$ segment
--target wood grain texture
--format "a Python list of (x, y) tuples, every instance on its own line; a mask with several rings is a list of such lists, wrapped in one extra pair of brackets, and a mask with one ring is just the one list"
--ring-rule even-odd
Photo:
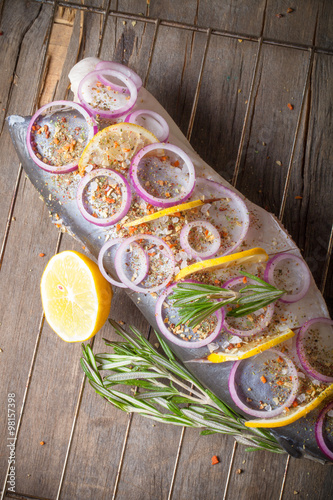
[(13, 88), (18, 84), (18, 77), (15, 73), (22, 42), (26, 33), (30, 28), (35, 19), (37, 18), (41, 7), (36, 4), (29, 6), (21, 0), (14, 0), (11, 2), (5, 2), (3, 9), (0, 27), (2, 34), (0, 38), (0, 64), (3, 69), (0, 74), (0, 129), (2, 130), (4, 119)]
[[(35, 96), (39, 73), (41, 69), (41, 55), (44, 45), (44, 39), (48, 29), (52, 10), (50, 6), (46, 5), (41, 8), (33, 18), (33, 22), (29, 24), (29, 29), (25, 31), (20, 44), (18, 54), (18, 59), (15, 71), (16, 75), (15, 84), (12, 89), (7, 111), (7, 115), (18, 113), (26, 115), (32, 112), (33, 100)], [(1, 214), (5, 215), (0, 218), (0, 234), (2, 241), (6, 223), (6, 219), (11, 201), (12, 194), (19, 166), (16, 154), (11, 141), (7, 127), (4, 127), (0, 139), (0, 149), (5, 155), (5, 162), (1, 166), (0, 200)], [(12, 11), (15, 20), (15, 14), (19, 9)], [(5, 7), (12, 2), (7, 0)]]
[(296, 498), (300, 500), (325, 500), (333, 497), (332, 465), (327, 465), (323, 466), (307, 460), (305, 461), (299, 461), (295, 459), (291, 459), (289, 469), (287, 475), (284, 493), (283, 500), (291, 500)]
[[(181, 499), (190, 498), (194, 500), (200, 500), (203, 498), (209, 498), (213, 500), (222, 499), (227, 477), (233, 446), (233, 438), (219, 434), (204, 436), (200, 436), (200, 430), (196, 429), (186, 429), (180, 455), (179, 464), (176, 473), (172, 497), (174, 499)], [(215, 454), (220, 461), (217, 465), (212, 465), (212, 458)]]
[[(298, 113), (300, 108), (302, 91), (306, 75), (306, 66), (308, 59), (308, 54), (300, 51), (263, 45), (259, 65), (259, 70), (254, 91), (253, 107), (248, 125), (243, 158), (238, 177), (237, 188), (253, 202), (278, 215), (282, 197), (286, 172), (296, 126)], [(293, 110), (289, 109), (288, 104), (293, 105)]]
[(249, 42), (228, 39), (217, 36), (212, 36), (206, 60), (205, 68), (194, 126), (191, 141), (193, 147), (200, 155), (207, 162), (226, 179), (230, 182), (233, 177), (238, 148), (249, 95), (251, 79), (256, 57), (256, 46)]
[[(319, 286), (325, 262), (327, 248), (333, 221), (333, 200), (330, 194), (333, 190), (332, 164), (333, 154), (332, 144), (333, 122), (332, 104), (327, 105), (328, 102), (332, 103), (333, 93), (332, 85), (333, 65), (332, 57), (325, 55), (315, 56), (301, 132), (292, 172), (291, 182), (284, 220), (286, 226), (302, 251)], [(332, 275), (332, 267), (328, 273), (326, 293), (331, 306), (333, 298)], [(296, 196), (302, 196), (302, 199), (295, 199)]]

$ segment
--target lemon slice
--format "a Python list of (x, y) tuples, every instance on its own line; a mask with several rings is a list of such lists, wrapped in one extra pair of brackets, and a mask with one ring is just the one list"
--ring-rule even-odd
[(107, 319), (110, 309), (112, 294), (111, 286), (102, 275), (97, 265), (86, 256), (74, 251), (64, 251), (51, 258), (44, 271), (41, 281), (41, 297), (46, 320), (54, 331), (66, 342), (82, 342), (92, 337), (103, 325)]
[(289, 408), (285, 413), (274, 418), (268, 419), (260, 419), (252, 420), (245, 422), (245, 426), (250, 427), (264, 427), (268, 428), (279, 427), (291, 424), (292, 423), (304, 416), (314, 409), (319, 406), (319, 404), (329, 396), (333, 395), (333, 383), (324, 390), (315, 398), (311, 401), (305, 404), (301, 404), (294, 408)]
[(287, 330), (274, 335), (269, 335), (266, 339), (262, 340), (256, 339), (243, 345), (239, 348), (238, 348), (236, 353), (212, 353), (208, 355), (207, 360), (213, 363), (220, 363), (230, 361), (242, 360), (253, 356), (271, 348), (293, 337), (295, 334), (292, 330), (288, 329)]
[(112, 168), (125, 173), (128, 169), (132, 158), (140, 149), (149, 144), (159, 142), (155, 135), (141, 126), (129, 123), (118, 123), (105, 128), (96, 134), (90, 141), (85, 148), (79, 161), (78, 166), (80, 175), (84, 175), (86, 167), (90, 165), (96, 166), (102, 168)]
[(264, 262), (268, 260), (268, 256), (265, 250), (259, 247), (246, 250), (245, 251), (232, 254), (207, 260), (201, 262), (197, 262), (183, 269), (176, 275), (175, 280), (178, 281), (186, 277), (191, 274), (196, 272), (213, 270), (222, 268), (226, 269), (233, 266), (247, 264)]
[(123, 225), (123, 227), (130, 227), (135, 226), (158, 219), (164, 216), (169, 216), (174, 214), (178, 212), (189, 210), (204, 205), (208, 201), (203, 201), (199, 199), (195, 200), (170, 207), (163, 209), (151, 214), (149, 214), (139, 219), (134, 220)]

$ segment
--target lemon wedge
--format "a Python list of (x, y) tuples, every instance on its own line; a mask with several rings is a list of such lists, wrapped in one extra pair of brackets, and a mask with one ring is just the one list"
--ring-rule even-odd
[(85, 148), (78, 163), (79, 173), (83, 176), (88, 165), (95, 165), (100, 168), (113, 168), (121, 172), (126, 172), (129, 167), (130, 161), (135, 154), (146, 145), (153, 143), (159, 142), (155, 135), (141, 126), (129, 123), (118, 123), (105, 128), (96, 134), (90, 141)]
[(268, 255), (264, 249), (259, 247), (232, 254), (203, 261), (204, 262), (197, 262), (183, 269), (176, 275), (175, 280), (178, 281), (187, 277), (187, 276), (196, 272), (213, 270), (218, 269), (226, 269), (238, 265), (265, 262), (268, 260)]
[(270, 428), (279, 427), (291, 424), (302, 417), (306, 415), (311, 411), (320, 405), (320, 403), (333, 394), (333, 383), (324, 390), (315, 398), (309, 402), (305, 404), (301, 404), (294, 408), (289, 408), (285, 413), (274, 418), (268, 419), (260, 419), (252, 420), (245, 422), (245, 426), (250, 427), (261, 427)]
[(63, 251), (50, 259), (43, 273), (41, 281), (41, 291), (42, 303), (46, 319), (52, 329), (66, 342), (81, 342), (87, 340), (96, 334), (106, 321), (110, 310), (112, 291), (110, 284), (102, 275), (97, 265), (86, 256), (74, 251)]
[(213, 363), (220, 363), (228, 361), (232, 361), (241, 360), (251, 357), (271, 348), (293, 337), (295, 334), (292, 330), (288, 329), (284, 331), (274, 335), (269, 335), (266, 339), (262, 340), (256, 339), (243, 345), (239, 348), (238, 348), (236, 353), (212, 353), (208, 355), (207, 360)]
[(149, 214), (141, 218), (134, 220), (123, 225), (123, 227), (130, 227), (135, 226), (158, 219), (165, 216), (169, 216), (174, 214), (178, 212), (189, 210), (204, 205), (208, 201), (203, 201), (199, 199), (195, 200), (170, 207), (163, 209), (151, 214)]

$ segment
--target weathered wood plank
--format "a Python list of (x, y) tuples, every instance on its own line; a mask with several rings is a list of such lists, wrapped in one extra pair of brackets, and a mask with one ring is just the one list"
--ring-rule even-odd
[(254, 452), (245, 452), (243, 448), (238, 447), (231, 472), (230, 482), (226, 498), (229, 500), (235, 498), (242, 500), (254, 499), (259, 498), (263, 500), (278, 500), (280, 495), (280, 489), (286, 460), (286, 456), (277, 455), (267, 452), (262, 451)]
[(211, 2), (208, 0), (200, 0), (198, 10), (198, 25), (210, 27), (221, 30), (224, 30), (256, 36), (260, 35), (265, 12), (265, 7), (266, 1), (260, 0), (254, 4), (251, 0), (229, 0), (222, 2)]
[(15, 0), (9, 1), (7, 0), (4, 4), (2, 15), (0, 31), (1, 31), (0, 42), (0, 66), (2, 70), (0, 74), (0, 130), (2, 128), (13, 86), (18, 85), (18, 76), (15, 71), (19, 54), (21, 49), (21, 45), (26, 33), (39, 15), (40, 7), (38, 4), (29, 5), (21, 0)]
[[(12, 91), (10, 102), (8, 107), (7, 114), (29, 114), (32, 110), (32, 104), (38, 82), (38, 78), (41, 67), (41, 55), (45, 41), (44, 39), (49, 26), (52, 9), (50, 5), (45, 5), (40, 9), (39, 14), (24, 35), (20, 48), (16, 70), (17, 79)], [(2, 240), (6, 224), (6, 218), (9, 208), (18, 170), (18, 160), (11, 141), (7, 127), (4, 128), (0, 138), (0, 149), (5, 155), (6, 163), (2, 165), (2, 181), (0, 184), (0, 202), (1, 214), (6, 215), (0, 219), (0, 234)]]
[[(326, 257), (326, 253), (333, 220), (333, 204), (332, 193), (333, 189), (332, 166), (332, 158), (333, 152), (331, 139), (333, 130), (333, 116), (332, 109), (327, 103), (332, 102), (333, 94), (332, 84), (333, 64), (332, 57), (325, 55), (316, 55), (310, 82), (310, 87), (298, 146), (291, 177), (291, 182), (284, 220), (285, 224), (297, 243), (303, 251), (310, 268), (319, 286), (320, 284)], [(326, 295), (332, 302), (333, 292), (332, 275), (330, 271), (327, 282)], [(295, 197), (302, 196), (301, 200)]]
[[(44, 246), (47, 255), (55, 248), (56, 239), (45, 242), (43, 232), (49, 224), (45, 208), (41, 203), (35, 190), (23, 178), (18, 196), (19, 202), (15, 208), (7, 251), (2, 268), (1, 297), (5, 298), (0, 304), (2, 361), (0, 370), (3, 387), (0, 403), (3, 409), (6, 405), (7, 392), (16, 392), (16, 410), (20, 409), (40, 319), (40, 312), (38, 279), (44, 264), (38, 256)], [(38, 61), (35, 67), (38, 74), (39, 58), (35, 56), (41, 53), (42, 42), (37, 36), (37, 32), (42, 39), (48, 28), (51, 10), (49, 6), (41, 9), (38, 17), (24, 37), (17, 67), (18, 83), (13, 91), (8, 112), (16, 112), (29, 113), (36, 83), (36, 75), (30, 72), (34, 60)], [(2, 165), (2, 178), (0, 195), (1, 211), (2, 215), (0, 225), (2, 235), (18, 168), (18, 161), (6, 127), (0, 141), (0, 152), (7, 160)], [(1, 440), (1, 470), (3, 475), (7, 455), (6, 442)], [(6, 436), (5, 423), (2, 419), (1, 424), (2, 435)], [(37, 38), (35, 49), (31, 49), (32, 41)], [(33, 213), (39, 214), (40, 220), (36, 217), (31, 218)], [(26, 83), (30, 81), (31, 87)]]
[(147, 88), (159, 101), (165, 108), (178, 125), (184, 134), (186, 134), (199, 75), (200, 66), (204, 50), (206, 39), (206, 35), (201, 33), (197, 34), (192, 34), (191, 32), (168, 27), (160, 26), (152, 60), (150, 73)]
[[(238, 177), (237, 188), (252, 201), (278, 215), (284, 188), (284, 183), (299, 111), (300, 109), (302, 92), (305, 80), (308, 60), (308, 53), (282, 48), (263, 45), (262, 50), (262, 55), (260, 59), (258, 76), (254, 91), (253, 108), (248, 126), (243, 159)], [(293, 109), (289, 109), (291, 105)]]
[[(219, 434), (204, 436), (200, 436), (200, 429), (186, 429), (180, 455), (180, 459), (175, 478), (172, 498), (177, 499), (190, 498), (194, 500), (200, 500), (204, 498), (209, 498), (213, 500), (222, 498), (228, 474), (229, 465), (233, 448), (233, 438)], [(215, 454), (220, 461), (217, 465), (212, 465), (212, 458)]]
[(316, 33), (316, 38), (315, 43), (319, 46), (328, 49), (333, 50), (333, 25), (332, 21), (333, 11), (333, 3), (329, 0), (323, 0), (320, 7), (318, 19), (318, 27)]
[[(300, 3), (294, 3), (287, 0), (268, 0), (267, 7), (264, 34), (265, 37), (300, 44), (307, 44), (311, 45), (314, 41), (318, 14), (321, 6), (321, 2), (314, 2), (311, 0), (305, 0)], [(288, 8), (293, 8), (292, 12), (288, 13)]]
[[(289, 500), (297, 498), (297, 500), (307, 500), (311, 499), (320, 500), (325, 500), (333, 497), (332, 465), (323, 465), (315, 463), (309, 460), (304, 461), (300, 461), (296, 459), (291, 459), (286, 479), (285, 488), (283, 496), (283, 500)], [(272, 470), (270, 466), (268, 470)]]
[(217, 36), (212, 36), (208, 51), (191, 141), (193, 147), (201, 156), (206, 161), (227, 180), (231, 181), (233, 176), (239, 143), (247, 104), (257, 47), (253, 43), (249, 42), (228, 39)]

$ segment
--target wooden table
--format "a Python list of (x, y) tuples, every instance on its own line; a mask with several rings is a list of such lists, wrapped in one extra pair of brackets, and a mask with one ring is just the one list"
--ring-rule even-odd
[[(333, 298), (331, 252), (332, 248), (333, 162), (332, 132), (333, 4), (330, 0), (306, 0), (291, 2), (284, 0), (203, 0), (199, 1), (145, 0), (77, 0), (76, 9), (64, 10), (66, 2), (6, 0), (1, 2), (0, 68), (1, 180), (0, 190), (1, 278), (0, 324), (1, 408), (6, 416), (7, 394), (15, 393), (17, 439), (16, 450), (16, 493), (3, 491), (3, 498), (28, 499), (193, 499), (333, 499), (332, 467), (263, 452), (247, 453), (230, 438), (220, 435), (200, 437), (198, 431), (154, 423), (138, 416), (130, 417), (111, 407), (85, 384), (79, 362), (81, 346), (62, 343), (43, 320), (39, 291), (40, 276), (47, 261), (58, 250), (82, 248), (66, 234), (60, 233), (50, 222), (46, 208), (20, 168), (4, 119), (8, 114), (31, 114), (42, 102), (69, 97), (67, 72), (79, 58), (96, 55), (128, 64), (141, 75), (147, 88), (165, 107), (204, 159), (253, 201), (279, 216), (301, 249), (331, 308)], [(116, 290), (111, 313), (113, 318), (137, 326), (146, 336), (150, 327), (123, 292)], [(7, 420), (1, 418), (1, 485), (5, 482), (9, 454)], [(106, 325), (95, 338), (95, 350), (103, 350), (102, 336), (113, 336)], [(211, 466), (212, 455), (220, 457), (220, 464)]]

